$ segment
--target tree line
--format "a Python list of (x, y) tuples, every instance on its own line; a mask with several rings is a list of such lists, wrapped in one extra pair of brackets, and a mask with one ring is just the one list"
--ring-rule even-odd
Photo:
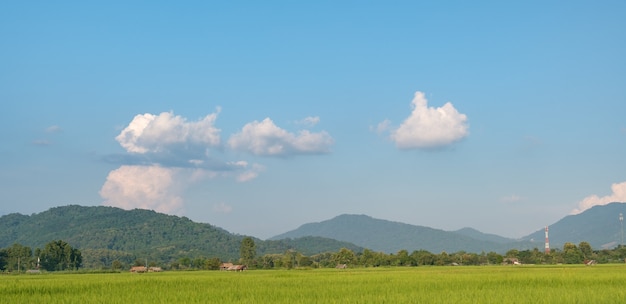
[(264, 269), (285, 268), (289, 269), (302, 267), (319, 268), (327, 268), (345, 264), (352, 267), (418, 266), (473, 265), (530, 264), (580, 264), (590, 261), (597, 263), (623, 263), (626, 258), (626, 247), (619, 246), (613, 249), (593, 250), (588, 242), (582, 242), (577, 245), (572, 243), (565, 243), (562, 249), (553, 249), (548, 253), (535, 248), (531, 250), (524, 250), (512, 249), (503, 254), (494, 252), (470, 253), (463, 251), (451, 253), (444, 252), (438, 253), (432, 253), (426, 250), (416, 250), (410, 253), (406, 250), (401, 250), (396, 253), (384, 253), (365, 249), (361, 252), (355, 252), (349, 249), (343, 248), (336, 252), (329, 252), (306, 256), (294, 250), (288, 250), (281, 254), (267, 254), (257, 257), (254, 253), (254, 243), (249, 240), (244, 239), (241, 244), (241, 256), (239, 262), (245, 264), (250, 268)]
[(29, 270), (38, 270), (40, 269), (50, 271), (75, 270), (82, 266), (82, 254), (79, 250), (72, 247), (66, 242), (62, 240), (55, 240), (46, 244), (43, 249), (37, 248), (33, 251), (31, 247), (26, 246), (16, 243), (7, 248), (0, 249), (0, 269), (7, 272), (21, 272)]
[[(565, 243), (562, 249), (553, 249), (548, 253), (538, 249), (526, 250), (511, 249), (504, 254), (493, 252), (471, 253), (463, 251), (451, 253), (444, 252), (432, 253), (426, 250), (417, 250), (413, 251), (401, 250), (395, 253), (378, 252), (367, 249), (357, 252), (343, 247), (339, 251), (307, 255), (292, 249), (280, 253), (257, 255), (257, 248), (253, 239), (245, 236), (240, 243), (239, 260), (223, 260), (217, 257), (182, 257), (174, 261), (161, 261), (124, 254), (110, 256), (108, 260), (97, 265), (86, 265), (90, 269), (109, 269), (123, 271), (133, 266), (157, 266), (169, 270), (217, 270), (223, 262), (229, 262), (247, 265), (249, 269), (331, 268), (344, 264), (350, 267), (426, 266), (465, 265), (497, 265), (510, 263), (533, 264), (579, 264), (592, 260), (598, 263), (620, 263), (626, 260), (626, 247), (619, 246), (613, 249), (593, 250), (588, 241), (577, 244)], [(40, 269), (48, 271), (73, 270), (83, 267), (83, 255), (80, 250), (74, 248), (63, 240), (50, 241), (43, 249), (32, 249), (17, 243), (8, 248), (0, 249), (0, 269), (6, 272), (22, 272), (32, 269)], [(91, 254), (99, 254), (96, 252), (87, 251)]]

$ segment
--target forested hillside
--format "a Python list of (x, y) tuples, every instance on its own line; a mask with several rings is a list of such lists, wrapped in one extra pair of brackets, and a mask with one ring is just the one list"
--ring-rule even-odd
[(392, 253), (402, 250), (427, 250), (431, 252), (455, 252), (459, 251), (474, 252), (486, 252), (493, 251), (502, 253), (512, 248), (525, 249), (531, 249), (536, 245), (529, 242), (518, 242), (511, 240), (504, 242), (505, 238), (484, 234), (477, 236), (480, 232), (473, 230), (474, 237), (467, 236), (467, 230), (460, 233), (446, 231), (422, 226), (418, 226), (378, 219), (363, 215), (354, 215), (344, 214), (323, 222), (305, 224), (297, 229), (271, 238), (271, 239), (296, 238), (306, 236), (320, 236), (353, 243), (359, 246), (377, 251)]
[[(131, 261), (138, 259), (167, 262), (177, 260), (181, 258), (216, 257), (222, 260), (234, 260), (239, 258), (240, 243), (244, 236), (233, 234), (220, 228), (207, 224), (194, 222), (187, 218), (162, 214), (153, 211), (137, 209), (129, 211), (117, 208), (101, 206), (89, 207), (72, 205), (52, 208), (44, 212), (31, 215), (11, 214), (0, 217), (0, 248), (7, 247), (17, 243), (34, 248), (42, 248), (48, 242), (61, 239), (82, 251), (86, 264), (95, 263), (106, 265), (114, 260)], [(314, 238), (307, 238), (276, 241), (264, 241), (255, 239), (258, 254), (275, 253), (282, 253), (292, 248), (306, 254), (313, 254), (329, 251), (336, 251), (343, 247), (356, 251), (362, 249), (352, 244), (318, 237)]]

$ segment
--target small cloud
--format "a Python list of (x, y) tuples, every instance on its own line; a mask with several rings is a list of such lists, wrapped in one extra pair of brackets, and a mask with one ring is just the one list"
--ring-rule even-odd
[(149, 113), (136, 115), (126, 128), (115, 138), (127, 152), (142, 154), (151, 152), (154, 153), (160, 153), (195, 147), (199, 149), (204, 149), (207, 147), (217, 147), (220, 143), (220, 130), (214, 126), (219, 111), (219, 107), (216, 112), (208, 115), (201, 120), (189, 122), (185, 118), (175, 115), (170, 112), (164, 112), (158, 115), (154, 115)]
[(312, 127), (316, 125), (320, 122), (320, 118), (317, 116), (314, 117), (310, 116), (301, 120), (296, 122), (296, 123), (300, 125), (304, 125), (310, 127)]
[(188, 161), (189, 163), (194, 165), (197, 166), (201, 166), (206, 161), (202, 160), (196, 159), (192, 159)]
[(62, 131), (62, 128), (60, 126), (56, 125), (54, 125), (47, 127), (45, 130), (46, 133), (58, 133)]
[(245, 171), (240, 174), (236, 178), (238, 182), (247, 182), (257, 178), (260, 173), (260, 172), (264, 171), (265, 167), (261, 165), (255, 164), (250, 169)]
[(38, 140), (34, 140), (32, 143), (33, 145), (38, 146), (50, 146), (52, 143), (48, 140), (44, 139), (40, 139)]
[(233, 208), (223, 202), (221, 202), (213, 205), (213, 208), (212, 208), (215, 213), (219, 213), (228, 214), (232, 212)]
[[(467, 120), (467, 116), (458, 112), (450, 102), (449, 102), (438, 108), (428, 107), (424, 93), (417, 91), (411, 104), (412, 108), (412, 112), (409, 116), (398, 128), (390, 130), (390, 137), (399, 149), (425, 149), (442, 147), (451, 144), (464, 138), (469, 135)], [(379, 125), (378, 129), (381, 130), (388, 127), (388, 123), (384, 122)]]
[(240, 132), (232, 135), (228, 141), (229, 147), (234, 150), (245, 151), (256, 155), (267, 156), (288, 156), (302, 154), (315, 154), (328, 153), (333, 142), (329, 134), (323, 131), (315, 133), (307, 130), (302, 130), (295, 134), (287, 131), (276, 126), (270, 118), (265, 118), (262, 122), (254, 121), (245, 125)]
[(507, 203), (516, 202), (522, 200), (523, 198), (517, 195), (513, 194), (514, 195), (505, 196), (500, 199), (503, 202)]
[(228, 162), (227, 164), (232, 166), (242, 168), (246, 168), (248, 166), (248, 162), (244, 161), (236, 161), (234, 162)]
[(587, 197), (580, 201), (576, 209), (572, 210), (571, 214), (578, 214), (594, 206), (605, 205), (614, 202), (626, 202), (626, 182), (619, 183), (614, 183), (611, 187), (612, 193), (606, 196), (600, 197), (594, 194)]
[(376, 127), (372, 127), (369, 129), (380, 135), (381, 134), (388, 132), (391, 128), (391, 121), (387, 119), (379, 123)]

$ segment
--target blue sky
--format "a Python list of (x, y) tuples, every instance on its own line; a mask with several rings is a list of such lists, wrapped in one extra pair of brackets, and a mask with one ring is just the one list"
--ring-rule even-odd
[(509, 237), (520, 237), (591, 206), (626, 200), (626, 44), (626, 4), (622, 1), (487, 2), (351, 1), (246, 1), (236, 2), (192, 1), (184, 3), (151, 2), (41, 2), (5, 2), (0, 5), (0, 94), (4, 114), (0, 124), (0, 213), (38, 213), (55, 206), (73, 204), (152, 209), (225, 228), (230, 232), (265, 238), (345, 213), (356, 214), (449, 230), (469, 227)]

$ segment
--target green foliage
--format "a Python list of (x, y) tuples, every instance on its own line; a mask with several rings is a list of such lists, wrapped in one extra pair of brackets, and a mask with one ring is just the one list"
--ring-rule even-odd
[[(152, 261), (160, 266), (173, 265), (179, 267), (179, 259), (186, 257), (192, 260), (200, 258), (216, 257), (225, 261), (232, 261), (240, 257), (239, 249), (243, 236), (235, 235), (209, 224), (196, 223), (185, 217), (170, 216), (152, 211), (137, 209), (129, 211), (106, 206), (88, 207), (71, 205), (51, 209), (42, 213), (30, 215), (11, 214), (0, 217), (0, 248), (7, 247), (14, 243), (24, 244), (33, 248), (43, 248), (49, 241), (61, 239), (81, 249), (84, 267), (106, 269), (111, 268), (113, 260), (119, 260), (125, 267), (130, 267), (136, 259)], [(310, 255), (328, 251), (336, 251), (343, 247), (358, 251), (363, 249), (349, 243), (317, 237), (307, 237), (299, 239), (274, 241), (265, 241), (254, 239), (257, 254), (281, 253), (293, 248), (306, 255)], [(191, 268), (202, 269), (197, 264)], [(188, 264), (182, 266), (189, 268)]]
[(588, 242), (582, 241), (584, 242), (580, 242), (578, 247), (584, 259), (592, 259), (594, 256), (593, 251), (591, 246)]
[(8, 262), (7, 257), (8, 259), (8, 254), (7, 249), (0, 249), (0, 270), (5, 270)]
[(340, 251), (333, 255), (332, 260), (335, 264), (341, 264), (354, 265), (356, 261), (356, 257), (354, 253), (350, 250), (346, 248), (341, 248)]
[(576, 245), (568, 242), (564, 244), (563, 249), (563, 262), (567, 264), (579, 264), (583, 262), (584, 258), (583, 253), (578, 249)]
[(240, 249), (240, 259), (244, 265), (248, 265), (248, 266), (252, 265), (253, 262), (256, 256), (256, 246), (254, 240), (250, 237), (244, 237), (241, 242)]
[(5, 249), (4, 252), (5, 260), (3, 269), (7, 271), (16, 271), (21, 272), (30, 269), (34, 268), (33, 261), (34, 263), (32, 249), (29, 247), (16, 243), (15, 243), (10, 247)]
[(68, 243), (62, 240), (58, 240), (56, 241), (52, 241), (45, 245), (44, 249), (38, 252), (41, 263), (41, 267), (48, 271), (77, 270), (82, 265), (82, 255), (80, 250), (72, 248)]

